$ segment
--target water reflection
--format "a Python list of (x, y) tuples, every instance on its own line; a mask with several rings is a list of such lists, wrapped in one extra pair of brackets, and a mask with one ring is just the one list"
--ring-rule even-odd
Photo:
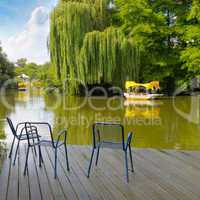
[(149, 105), (144, 105), (142, 106), (129, 106), (126, 108), (125, 115), (126, 118), (137, 118), (137, 117), (153, 119), (161, 117), (160, 116), (160, 107), (148, 106)]
[(1, 172), (3, 165), (5, 158), (6, 160), (7, 152), (7, 147), (5, 142), (0, 141), (0, 175), (1, 173)]
[(16, 97), (16, 93), (11, 91), (9, 91), (4, 94), (6, 95), (1, 96), (0, 101), (0, 139), (5, 139), (6, 136), (4, 126), (5, 128), (5, 120), (6, 116), (10, 114), (12, 111), (13, 113), (13, 109), (15, 109), (15, 105), (16, 101), (15, 102)]
[[(92, 140), (92, 136), (91, 127), (94, 122), (101, 121), (114, 121), (124, 124), (126, 133), (129, 131), (134, 131), (134, 141), (133, 145), (137, 147), (150, 148), (187, 149), (200, 150), (199, 102), (199, 97), (177, 97), (174, 102), (173, 98), (166, 98), (161, 101), (135, 102), (128, 102), (121, 98), (110, 99), (100, 98), (89, 98), (85, 99), (80, 97), (69, 97), (54, 95), (44, 95), (43, 91), (36, 90), (23, 93), (19, 92), (8, 94), (7, 98), (12, 107), (8, 109), (4, 105), (4, 110), (0, 109), (1, 118), (5, 119), (8, 114), (14, 122), (25, 121), (29, 120), (34, 121), (46, 121), (52, 124), (55, 132), (60, 129), (67, 128), (68, 130), (68, 140), (70, 144), (91, 144)], [(8, 141), (12, 138), (9, 130), (6, 124), (2, 123), (0, 127), (1, 132), (5, 131)], [(180, 112), (177, 112), (177, 108)], [(184, 116), (190, 116), (189, 118)]]

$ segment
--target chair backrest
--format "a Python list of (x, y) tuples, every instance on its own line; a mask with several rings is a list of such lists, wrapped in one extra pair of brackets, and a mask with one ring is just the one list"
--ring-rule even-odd
[(26, 135), (27, 133), (28, 144), (29, 146), (33, 146), (34, 144), (34, 139), (39, 139), (39, 135), (38, 132), (37, 127), (32, 125), (31, 123), (27, 122), (25, 124)]
[[(25, 124), (26, 129), (26, 133), (30, 133), (31, 132), (35, 133), (36, 132), (36, 136), (40, 135), (40, 132), (43, 133), (43, 130), (41, 129), (46, 128), (47, 128), (48, 136), (50, 135), (53, 148), (54, 147), (55, 147), (53, 134), (52, 129), (50, 124), (46, 122), (26, 122), (26, 126)], [(36, 130), (35, 129), (36, 127)]]
[(6, 118), (9, 126), (14, 136), (17, 137), (16, 129), (15, 129), (11, 119), (8, 117)]
[(104, 122), (98, 122), (93, 124), (93, 144), (94, 148), (95, 148), (103, 143), (110, 144), (110, 147), (112, 147), (112, 144), (121, 144), (121, 148), (124, 149), (125, 149), (124, 132), (124, 127), (120, 124), (116, 123)]

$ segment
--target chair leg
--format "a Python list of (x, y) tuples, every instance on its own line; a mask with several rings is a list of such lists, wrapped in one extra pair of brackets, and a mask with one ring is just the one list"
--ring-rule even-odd
[(127, 182), (129, 182), (129, 178), (128, 169), (128, 162), (127, 151), (125, 151), (125, 166), (126, 178)]
[(43, 161), (41, 149), (40, 145), (38, 145), (39, 155), (39, 167), (41, 167), (41, 163), (43, 163)]
[(100, 146), (98, 146), (96, 159), (95, 165), (97, 166), (99, 157)]
[(20, 140), (18, 140), (17, 147), (15, 153), (13, 164), (14, 166), (16, 161), (17, 156), (17, 152), (18, 152)]
[(24, 170), (24, 177), (26, 174), (27, 169), (28, 171), (28, 161), (29, 151), (30, 147), (28, 145), (27, 153), (26, 154), (26, 158)]
[(67, 170), (70, 171), (69, 164), (68, 156), (67, 147), (68, 146), (64, 145), (65, 149), (66, 158)]
[[(36, 157), (37, 157), (37, 153), (36, 148), (37, 147), (33, 146)], [(32, 141), (33, 139), (33, 145), (35, 145), (35, 139), (33, 137)]]
[(42, 154), (41, 145), (40, 148), (40, 155), (41, 163), (44, 163), (44, 160)]
[(54, 170), (54, 177), (56, 180), (57, 176), (57, 148), (55, 148), (55, 157)]
[(131, 171), (134, 172), (133, 162), (132, 155), (131, 146), (129, 144), (129, 153), (131, 165)]
[(94, 153), (95, 149), (94, 146), (93, 148), (90, 161), (88, 169), (88, 172), (87, 177), (89, 178), (91, 167)]
[(14, 145), (15, 139), (15, 138), (14, 136), (12, 143), (9, 155), (9, 158), (11, 158)]

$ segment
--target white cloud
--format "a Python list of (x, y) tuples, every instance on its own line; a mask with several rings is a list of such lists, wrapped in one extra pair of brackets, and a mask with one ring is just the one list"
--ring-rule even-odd
[(31, 14), (30, 18), (27, 23), (25, 30), (19, 33), (18, 33), (14, 36), (10, 37), (6, 40), (3, 40), (2, 43), (3, 48), (6, 53), (11, 61), (15, 61), (20, 58), (27, 58), (29, 62), (44, 63), (44, 62), (49, 60), (49, 57), (47, 47), (47, 38), (49, 34), (49, 11), (50, 10), (45, 7), (42, 6), (35, 8)]

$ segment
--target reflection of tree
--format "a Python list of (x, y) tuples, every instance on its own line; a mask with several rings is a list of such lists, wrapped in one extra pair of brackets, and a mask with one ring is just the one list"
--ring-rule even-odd
[(15, 106), (16, 92), (12, 90), (10, 90), (5, 93), (4, 97), (3, 99), (1, 95), (0, 102), (0, 139), (1, 139), (5, 138), (5, 134), (4, 130), (5, 124), (5, 119), (11, 111)]
[(146, 105), (140, 106), (131, 106), (131, 105), (127, 107), (126, 108), (125, 116), (129, 118), (136, 117), (141, 117), (151, 119), (159, 118), (160, 112), (160, 107), (156, 106), (155, 107), (153, 106), (144, 106)]
[[(175, 111), (172, 104), (172, 99), (165, 99), (160, 107), (160, 121), (161, 123), (157, 125), (153, 123), (147, 124), (141, 124), (137, 123), (137, 120), (144, 121), (145, 118), (142, 116), (135, 116), (132, 124), (127, 122), (126, 122), (125, 126), (128, 131), (133, 130), (135, 134), (134, 141), (134, 145), (137, 147), (159, 148), (180, 149), (200, 149), (200, 140), (199, 129), (197, 125), (191, 123), (177, 114)], [(191, 97), (182, 97), (178, 98), (176, 102), (181, 110), (189, 110), (190, 106)]]
[[(199, 124), (200, 122), (200, 100), (199, 96), (192, 96), (188, 98), (186, 96), (184, 99), (185, 100), (184, 104), (183, 103), (183, 101), (181, 102), (182, 99), (178, 98), (177, 97), (174, 101), (173, 107), (174, 105), (174, 109), (179, 115), (187, 120), (192, 123)], [(187, 111), (185, 111), (184, 107), (187, 107)], [(182, 105), (185, 105), (183, 106), (179, 106)], [(189, 98), (189, 102), (188, 100)]]
[[(73, 144), (90, 144), (92, 141), (92, 124), (97, 121), (118, 121), (122, 119), (123, 119), (122, 111), (116, 110), (118, 111), (110, 111), (106, 109), (105, 110), (97, 111), (96, 111), (90, 107), (91, 103), (96, 109), (101, 108), (106, 105), (106, 99), (91, 99), (84, 103), (85, 99), (80, 97), (66, 97), (66, 99), (62, 99), (61, 103), (57, 108), (53, 110), (54, 112), (54, 130), (55, 132), (61, 129), (66, 128), (68, 129), (69, 142)], [(48, 98), (45, 99), (46, 106), (52, 106), (53, 104), (52, 100)], [(75, 108), (77, 109), (68, 110), (71, 108)], [(79, 108), (80, 105), (84, 105), (82, 106)], [(112, 102), (115, 103), (117, 102)]]
[[(197, 125), (191, 123), (176, 113), (173, 107), (172, 100), (171, 98), (167, 99), (163, 99), (163, 105), (160, 106), (160, 120), (161, 124), (156, 125), (156, 124), (141, 125), (137, 124), (137, 121), (135, 120), (134, 123), (125, 125), (126, 129), (129, 131), (133, 130), (135, 132), (134, 143), (135, 147), (142, 147), (155, 148), (184, 149), (188, 150), (191, 149), (200, 149), (200, 140), (199, 129)], [(193, 97), (177, 97), (176, 103), (179, 109), (185, 112), (190, 113), (190, 108)], [(140, 119), (140, 120), (145, 118), (140, 116), (135, 116), (135, 119)], [(195, 103), (193, 111), (195, 108), (198, 113), (199, 109)]]
[(6, 149), (6, 144), (2, 142), (0, 142), (0, 173), (1, 175), (1, 171), (3, 164), (3, 162), (6, 157), (7, 147)]
[[(1, 158), (5, 156), (7, 151), (7, 147), (5, 142), (0, 141), (0, 158)], [(0, 159), (0, 160), (1, 160), (2, 159)]]
[[(152, 119), (150, 118), (146, 118), (142, 115), (126, 118), (126, 111), (124, 107), (114, 110), (108, 109), (107, 105), (108, 99), (95, 99), (89, 98), (83, 107), (72, 110), (68, 110), (65, 108), (71, 108), (80, 105), (85, 99), (78, 97), (69, 97), (61, 100), (61, 104), (55, 109), (51, 109), (54, 114), (54, 129), (55, 133), (58, 129), (68, 128), (69, 143), (74, 144), (91, 144), (92, 140), (92, 123), (99, 121), (106, 121), (119, 122), (125, 125), (125, 133), (131, 131), (134, 133), (133, 146), (145, 148), (167, 148), (172, 149), (176, 148), (185, 149), (200, 149), (200, 138), (198, 126), (189, 122), (177, 114), (173, 108), (172, 99), (167, 99), (163, 100), (163, 105), (159, 105), (159, 113), (158, 117)], [(190, 100), (187, 100), (188, 97), (182, 97), (179, 106), (184, 109), (190, 106), (189, 104)], [(45, 99), (46, 107), (54, 105), (55, 99), (48, 96)], [(111, 101), (111, 106), (119, 105), (120, 101), (116, 99)], [(95, 110), (91, 108), (91, 103), (96, 109), (106, 107), (102, 110)], [(184, 98), (186, 99), (184, 104)]]

